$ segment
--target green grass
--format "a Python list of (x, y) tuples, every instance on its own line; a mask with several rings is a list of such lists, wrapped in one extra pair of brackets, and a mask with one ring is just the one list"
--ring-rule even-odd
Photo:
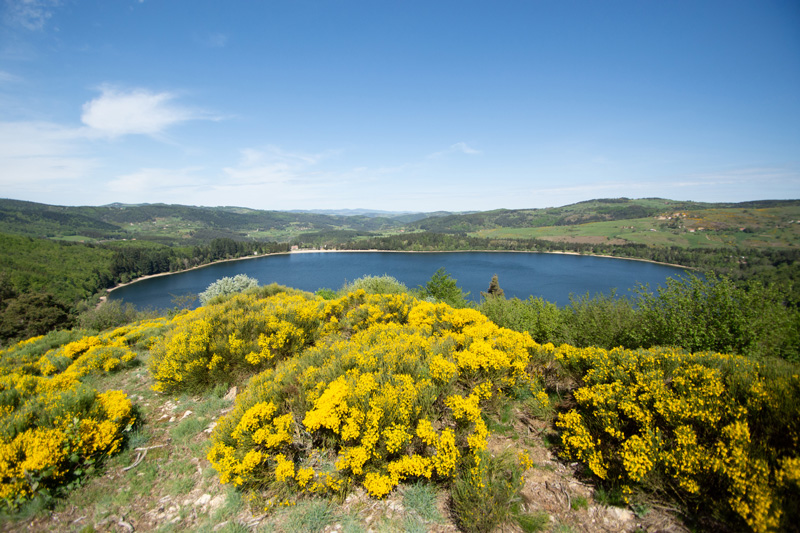
[(414, 512), (425, 521), (430, 522), (439, 522), (442, 518), (440, 513), (436, 505), (437, 495), (436, 488), (432, 484), (419, 481), (408, 486), (403, 493), (403, 504), (409, 510)]
[(290, 510), (285, 526), (286, 532), (297, 533), (314, 533), (321, 532), (328, 524), (332, 522), (335, 516), (335, 512), (333, 507), (329, 502), (321, 500), (308, 500), (300, 503), (294, 508)]

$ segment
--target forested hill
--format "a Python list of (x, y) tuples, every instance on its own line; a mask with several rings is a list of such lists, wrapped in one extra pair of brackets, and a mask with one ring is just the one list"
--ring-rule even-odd
[(269, 211), (235, 207), (202, 207), (160, 204), (114, 204), (106, 206), (57, 206), (6, 199), (0, 199), (0, 233), (50, 238), (71, 238), (84, 241), (135, 238), (171, 244), (195, 244), (206, 243), (215, 238), (267, 240), (286, 240), (297, 233), (342, 230), (358, 232), (377, 232), (400, 228), (408, 219), (358, 214), (351, 216), (281, 211)]
[(525, 228), (559, 226), (570, 226), (591, 223), (674, 215), (713, 209), (726, 211), (730, 213), (747, 209), (762, 209), (800, 206), (800, 200), (768, 200), (737, 203), (708, 203), (672, 200), (656, 198), (637, 199), (618, 198), (591, 200), (565, 206), (539, 209), (505, 209), (427, 218), (409, 224), (410, 228), (439, 233), (474, 232), (499, 228)]

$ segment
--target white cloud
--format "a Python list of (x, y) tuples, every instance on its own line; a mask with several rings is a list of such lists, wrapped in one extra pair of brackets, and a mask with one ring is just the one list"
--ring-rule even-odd
[(80, 178), (97, 166), (97, 161), (91, 157), (81, 156), (79, 141), (84, 138), (83, 130), (66, 128), (55, 124), (43, 122), (0, 122), (0, 181), (6, 194), (10, 194), (14, 189), (48, 181)]
[(447, 155), (454, 154), (478, 155), (482, 153), (481, 151), (472, 148), (464, 142), (459, 142), (454, 144), (453, 144), (445, 150), (433, 153), (426, 157), (429, 159), (434, 159), (443, 157)]
[(263, 150), (249, 148), (241, 150), (241, 159), (237, 166), (224, 168), (223, 171), (229, 180), (225, 183), (229, 186), (239, 186), (247, 184), (270, 184), (294, 182), (306, 179), (315, 174), (310, 167), (317, 165), (320, 161), (337, 152), (329, 151), (316, 154), (308, 154), (296, 152), (288, 152), (274, 146), (270, 146)]
[(170, 196), (172, 201), (180, 197), (181, 193), (191, 192), (208, 186), (208, 182), (198, 173), (204, 170), (200, 167), (188, 167), (176, 170), (159, 168), (144, 168), (132, 173), (121, 176), (109, 182), (106, 186), (110, 192), (125, 195), (125, 201), (160, 201), (165, 192)]
[(26, 29), (36, 31), (43, 29), (46, 23), (53, 15), (53, 9), (59, 4), (58, 0), (6, 0), (7, 11), (5, 19), (8, 24), (21, 26)]
[(83, 105), (82, 122), (99, 134), (115, 137), (131, 134), (141, 134), (155, 136), (171, 126), (185, 121), (211, 118), (205, 114), (182, 107), (174, 103), (175, 95), (168, 92), (155, 93), (144, 89), (123, 91), (107, 86), (103, 86), (99, 97)]

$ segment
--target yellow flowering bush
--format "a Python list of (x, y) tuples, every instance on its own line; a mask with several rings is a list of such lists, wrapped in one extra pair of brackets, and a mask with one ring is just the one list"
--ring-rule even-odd
[(296, 354), (303, 348), (315, 342), (322, 324), (322, 300), (312, 295), (282, 292), (266, 298), (260, 298), (253, 294), (238, 294), (221, 302), (178, 315), (171, 321), (171, 328), (152, 348), (150, 366), (158, 392), (204, 388), (217, 383), (230, 383), (232, 376), (252, 374), (285, 358)]
[[(213, 444), (208, 456), (223, 483), (254, 487), (280, 483), (298, 492), (318, 493), (339, 491), (351, 481), (360, 482), (373, 497), (383, 497), (405, 480), (419, 478), (453, 479), (459, 463), (484, 452), (489, 432), (482, 417), (482, 404), (497, 392), (529, 381), (526, 369), (536, 345), (527, 335), (496, 327), (478, 312), (418, 301), (406, 294), (377, 295), (358, 290), (317, 306), (316, 322), (322, 325), (314, 341), (293, 357), (268, 359), (273, 364), (250, 380), (244, 393), (239, 395), (234, 411), (220, 420), (212, 436)], [(194, 320), (206, 320), (200, 312)]]
[(786, 497), (785, 485), (792, 483), (792, 467), (796, 464), (800, 439), (800, 376), (739, 356), (710, 353), (691, 354), (677, 349), (656, 348), (647, 350), (579, 348), (564, 345), (557, 349), (554, 356), (583, 383), (573, 393), (577, 407), (559, 415), (556, 425), (561, 428), (562, 452), (566, 458), (582, 461), (597, 477), (622, 485), (624, 493), (630, 494), (632, 486), (642, 483), (656, 489), (669, 486), (684, 499), (697, 505), (721, 501), (755, 532), (770, 531), (780, 527), (783, 513), (797, 507), (797, 501)]
[(80, 382), (83, 377), (115, 371), (134, 360), (137, 354), (130, 349), (142, 339), (162, 331), (167, 321), (163, 319), (134, 324), (115, 330), (88, 337), (83, 331), (61, 331), (25, 341), (0, 352), (0, 496), (0, 500), (11, 509), (42, 492), (55, 493), (81, 473), (92, 470), (98, 461), (120, 450), (125, 431), (130, 430), (136, 419), (132, 403), (123, 392), (114, 390), (100, 393)]

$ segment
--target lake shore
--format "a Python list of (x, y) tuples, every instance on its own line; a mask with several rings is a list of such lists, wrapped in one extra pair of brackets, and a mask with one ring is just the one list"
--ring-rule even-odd
[[(310, 249), (303, 249), (284, 252), (280, 252), (220, 260), (177, 271), (160, 273), (138, 277), (128, 282), (119, 284), (105, 290), (106, 295), (117, 289), (124, 287), (149, 279), (192, 271), (222, 263), (255, 259), (272, 256), (295, 254), (328, 253), (411, 253), (421, 254), (444, 253), (517, 253), (540, 254), (582, 255), (601, 258), (636, 261), (644, 262), (692, 270), (698, 269), (682, 265), (662, 262), (639, 258), (633, 258), (596, 254), (585, 254), (569, 251), (552, 251), (544, 252), (521, 250), (444, 250), (420, 251), (386, 250), (371, 249), (367, 250)], [(106, 300), (106, 296), (101, 296), (101, 303)]]

